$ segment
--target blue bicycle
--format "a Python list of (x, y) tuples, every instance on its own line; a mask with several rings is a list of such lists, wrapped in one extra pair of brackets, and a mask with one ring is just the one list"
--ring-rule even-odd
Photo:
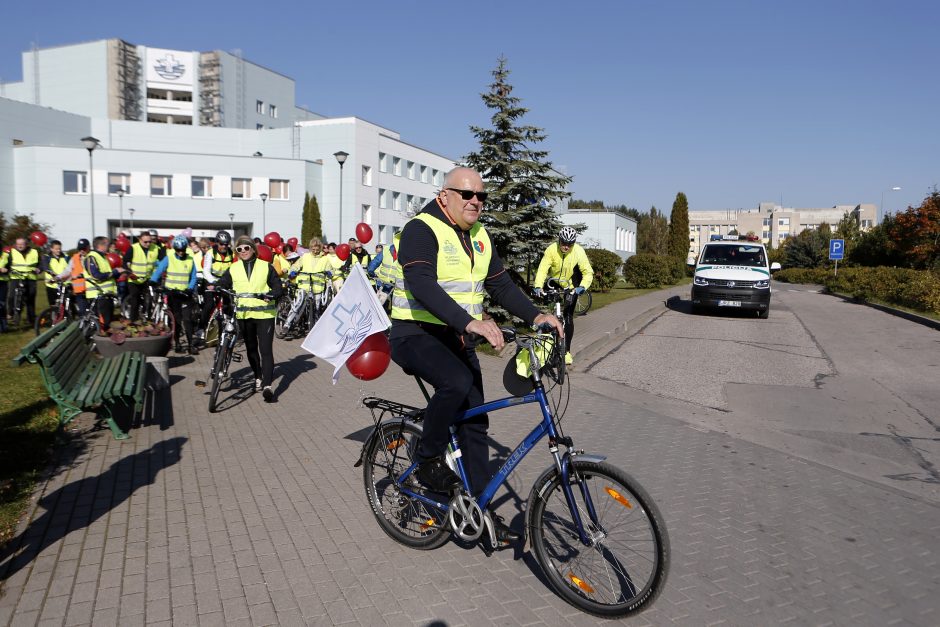
[[(454, 427), (446, 457), (449, 465), (460, 475), (464, 486), (448, 497), (425, 489), (416, 479), (414, 454), (421, 436), (424, 410), (373, 397), (363, 399), (377, 425), (364, 445), (357, 466), (362, 466), (367, 497), (380, 526), (393, 539), (412, 548), (428, 550), (442, 546), (451, 535), (471, 543), (486, 535), (491, 550), (499, 548), (489, 506), (496, 492), (523, 458), (546, 436), (553, 463), (533, 483), (526, 509), (526, 535), (552, 588), (565, 600), (585, 612), (604, 617), (623, 617), (640, 611), (656, 598), (666, 582), (670, 555), (669, 542), (662, 516), (645, 490), (628, 474), (604, 461), (605, 457), (576, 450), (571, 437), (564, 435), (560, 424), (566, 410), (564, 342), (553, 333), (523, 334), (504, 327), (504, 338), (528, 354), (530, 376), (509, 387), (515, 395), (468, 409), (460, 420), (520, 404), (538, 403), (542, 419), (521, 442), (477, 498), (471, 496)], [(426, 399), (430, 398), (422, 380), (415, 377)]]

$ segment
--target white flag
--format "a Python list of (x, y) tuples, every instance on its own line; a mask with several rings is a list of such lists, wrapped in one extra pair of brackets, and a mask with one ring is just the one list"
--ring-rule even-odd
[(387, 330), (391, 325), (390, 321), (371, 286), (361, 265), (352, 263), (350, 274), (341, 289), (328, 306), (302, 344), (302, 348), (334, 365), (333, 384), (337, 381), (341, 369), (349, 358), (369, 335)]

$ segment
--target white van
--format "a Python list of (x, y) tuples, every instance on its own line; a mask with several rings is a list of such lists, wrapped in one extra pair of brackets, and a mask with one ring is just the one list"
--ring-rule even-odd
[(703, 248), (697, 262), (691, 255), (686, 262), (695, 268), (691, 296), (693, 312), (698, 313), (705, 309), (744, 309), (756, 311), (759, 318), (768, 318), (771, 296), (771, 273), (781, 268), (779, 263), (768, 264), (768, 256), (764, 245), (758, 240), (745, 239), (734, 236), (725, 236), (708, 242)]

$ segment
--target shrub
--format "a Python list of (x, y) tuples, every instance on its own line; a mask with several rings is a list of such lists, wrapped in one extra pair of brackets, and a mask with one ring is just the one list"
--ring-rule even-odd
[(874, 299), (918, 310), (940, 313), (940, 277), (931, 272), (904, 268), (874, 267), (854, 267), (840, 270), (837, 276), (828, 273), (823, 282), (828, 290), (849, 295), (862, 300)]
[(781, 282), (794, 283), (824, 284), (826, 278), (832, 274), (829, 270), (822, 268), (787, 268), (774, 273), (773, 278)]
[(595, 248), (589, 248), (585, 250), (595, 275), (594, 276), (591, 291), (600, 292), (609, 292), (613, 287), (617, 280), (617, 273), (622, 261), (621, 257), (613, 252), (605, 249)]
[(664, 285), (670, 285), (675, 283), (673, 272), (677, 259), (664, 255), (654, 255), (646, 253), (640, 253), (628, 258), (623, 267), (623, 275), (626, 281), (641, 289), (658, 287)]

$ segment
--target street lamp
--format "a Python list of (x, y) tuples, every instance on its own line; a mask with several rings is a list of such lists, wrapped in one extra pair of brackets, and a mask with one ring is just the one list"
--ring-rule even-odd
[(233, 236), (234, 234), (234, 213), (230, 213), (228, 214), (230, 221), (230, 231), (231, 229)]
[(343, 151), (339, 151), (333, 154), (340, 166), (340, 189), (339, 212), (339, 230), (338, 241), (342, 242), (343, 238), (342, 229), (343, 193), (343, 166), (349, 154)]
[(268, 193), (261, 193), (260, 196), (263, 206), (263, 212), (262, 233), (262, 237), (267, 233), (266, 228), (266, 201), (268, 198)]
[(130, 220), (130, 228), (132, 237), (133, 237), (134, 225), (134, 221), (133, 223), (135, 210), (134, 208), (129, 208)]
[(89, 155), (89, 173), (88, 173), (91, 214), (91, 237), (95, 237), (95, 215), (93, 189), (93, 160), (92, 153), (99, 145), (99, 140), (91, 136), (81, 138), (81, 140)]
[(885, 216), (884, 209), (884, 196), (887, 191), (900, 191), (901, 187), (897, 186), (893, 186), (890, 190), (883, 190), (881, 196), (881, 218), (883, 222)]
[(116, 193), (119, 198), (119, 233), (123, 231), (123, 198), (125, 194), (125, 190), (123, 188), (119, 188)]

